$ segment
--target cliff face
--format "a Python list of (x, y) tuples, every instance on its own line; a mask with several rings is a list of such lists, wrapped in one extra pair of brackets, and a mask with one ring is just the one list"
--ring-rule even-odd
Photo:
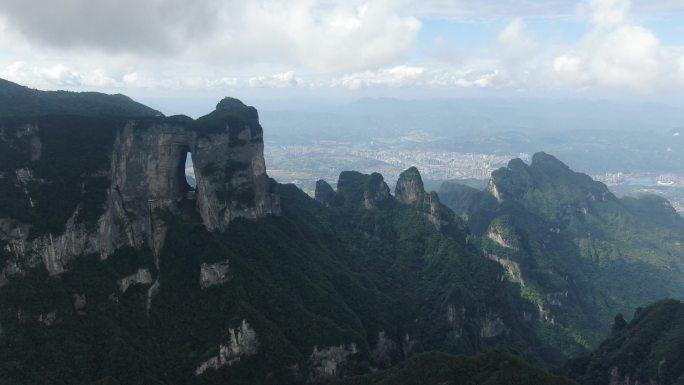
[(395, 197), (400, 201), (407, 204), (412, 204), (422, 199), (425, 193), (423, 182), (418, 170), (414, 167), (411, 167), (401, 173), (395, 188)]
[[(81, 185), (81, 193), (63, 227), (63, 231), (41, 231), (39, 221), (43, 219), (12, 215), (11, 206), (21, 202), (1, 202), (9, 207), (0, 207), (0, 242), (7, 257), (0, 276), (0, 284), (29, 267), (43, 263), (50, 274), (62, 273), (75, 256), (86, 253), (98, 253), (103, 260), (123, 246), (148, 246), (157, 254), (164, 244), (166, 229), (163, 212), (179, 213), (181, 206), (191, 202), (200, 213), (204, 226), (210, 231), (225, 231), (234, 218), (256, 219), (267, 215), (280, 213), (279, 198), (273, 191), (265, 168), (262, 130), (255, 110), (234, 99), (226, 99), (219, 104), (214, 112), (196, 121), (184, 117), (102, 120), (107, 129), (89, 126), (74, 131), (103, 129), (102, 150), (108, 152), (88, 175), (76, 172), (71, 184)], [(16, 118), (0, 122), (0, 146), (14, 152), (14, 164), (7, 164), (1, 172), (3, 183), (32, 209), (44, 207), (41, 217), (50, 214), (50, 194), (43, 195), (38, 187), (57, 193), (61, 192), (55, 186), (66, 176), (50, 167), (41, 154), (59, 145), (61, 154), (66, 151), (79, 152), (76, 143), (55, 144), (47, 137), (68, 127), (69, 121), (55, 121), (48, 117), (32, 121)], [(197, 182), (196, 192), (185, 182), (184, 169), (187, 153), (192, 154)], [(83, 215), (90, 197), (102, 197), (90, 209), (90, 219)], [(91, 188), (89, 181), (95, 177), (100, 182)], [(92, 124), (103, 123), (96, 117)], [(73, 167), (83, 167), (75, 161)]]

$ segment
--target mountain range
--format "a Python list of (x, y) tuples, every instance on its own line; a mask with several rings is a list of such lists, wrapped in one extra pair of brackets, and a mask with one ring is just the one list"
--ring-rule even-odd
[[(639, 372), (601, 353), (605, 346), (618, 350), (619, 336), (657, 322), (638, 322), (641, 313), (617, 332), (615, 315), (666, 297), (681, 298), (684, 222), (666, 201), (653, 196), (616, 199), (605, 186), (571, 170), (549, 154), (537, 153), (529, 166), (518, 159), (494, 173), (486, 192), (446, 183), (438, 192), (426, 192), (418, 170), (410, 167), (400, 175), (393, 195), (381, 174), (340, 173), (336, 189), (319, 180), (313, 199), (292, 185), (280, 184), (268, 177), (263, 155), (263, 133), (257, 110), (229, 97), (219, 101), (215, 110), (196, 120), (183, 116), (167, 117), (124, 96), (37, 91), (4, 81), (0, 85), (0, 101), (13, 100), (0, 108), (0, 378), (7, 384), (259, 384), (380, 383), (569, 384), (602, 382), (616, 366), (621, 377), (671, 380), (674, 375), (652, 377), (651, 366)], [(197, 187), (187, 185), (184, 168), (188, 153), (192, 156)], [(659, 343), (642, 333), (643, 347)], [(683, 346), (674, 345), (667, 358)]]

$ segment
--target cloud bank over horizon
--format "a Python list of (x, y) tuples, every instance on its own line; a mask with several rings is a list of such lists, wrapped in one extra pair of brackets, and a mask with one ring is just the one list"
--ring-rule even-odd
[(109, 92), (145, 92), (174, 95), (197, 91), (262, 90), (306, 90), (320, 92), (411, 89), (421, 91), (482, 90), (495, 93), (558, 92), (575, 95), (611, 92), (646, 95), (684, 91), (684, 0), (592, 0), (568, 1), (492, 0), (422, 1), (400, 0), (257, 0), (253, 1), (107, 0), (56, 0), (37, 7), (20, 0), (4, 0), (0, 5), (0, 77), (34, 87), (49, 89), (91, 89)]

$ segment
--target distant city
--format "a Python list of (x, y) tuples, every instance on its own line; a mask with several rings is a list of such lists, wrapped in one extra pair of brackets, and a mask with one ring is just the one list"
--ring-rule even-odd
[[(529, 162), (532, 154), (524, 153), (498, 154), (452, 152), (426, 149), (418, 150), (410, 144), (423, 143), (429, 140), (421, 134), (412, 134), (393, 139), (376, 139), (365, 144), (328, 140), (317, 141), (307, 145), (279, 145), (274, 143), (266, 147), (265, 153), (270, 176), (282, 183), (292, 183), (312, 195), (317, 179), (324, 179), (334, 186), (341, 171), (354, 170), (365, 173), (377, 172), (381, 174), (392, 188), (400, 173), (408, 167), (415, 166), (419, 169), (427, 185), (436, 189), (443, 180), (462, 180), (471, 184), (484, 186), (493, 171), (506, 165), (511, 159), (516, 158)], [(593, 179), (603, 182), (618, 196), (652, 193), (666, 197), (678, 212), (684, 213), (684, 176), (672, 174), (655, 175), (616, 172), (592, 175)]]
[(293, 183), (305, 189), (313, 188), (316, 180), (322, 179), (335, 184), (341, 171), (354, 170), (366, 173), (378, 172), (382, 174), (389, 185), (393, 185), (401, 172), (410, 166), (417, 166), (425, 180), (440, 181), (454, 179), (488, 179), (492, 171), (507, 164), (510, 159), (518, 157), (529, 161), (530, 154), (493, 155), (489, 154), (410, 150), (403, 148), (381, 146), (372, 141), (369, 145), (326, 141), (311, 145), (288, 145), (272, 146), (266, 150), (269, 174), (281, 182)]
[(662, 196), (668, 199), (675, 209), (679, 212), (684, 214), (684, 176), (672, 174), (634, 174), (618, 172), (616, 173), (607, 173), (600, 175), (592, 175), (593, 179), (603, 182), (615, 193), (620, 196), (628, 195), (635, 196), (648, 193)]

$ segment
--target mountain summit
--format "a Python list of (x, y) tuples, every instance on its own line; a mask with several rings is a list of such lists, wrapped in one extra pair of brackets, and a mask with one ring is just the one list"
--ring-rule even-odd
[(522, 296), (538, 306), (539, 332), (556, 345), (566, 346), (568, 351), (579, 351), (596, 346), (610, 330), (615, 313), (628, 314), (635, 308), (666, 297), (682, 298), (684, 292), (684, 221), (665, 199), (649, 195), (636, 198), (616, 198), (604, 184), (593, 180), (587, 175), (573, 171), (558, 159), (545, 153), (536, 153), (529, 165), (519, 159), (510, 160), (508, 166), (493, 172), (486, 191), (480, 191), (446, 182), (440, 189), (440, 197), (467, 218), (483, 253), (506, 269), (508, 278), (520, 285)]

